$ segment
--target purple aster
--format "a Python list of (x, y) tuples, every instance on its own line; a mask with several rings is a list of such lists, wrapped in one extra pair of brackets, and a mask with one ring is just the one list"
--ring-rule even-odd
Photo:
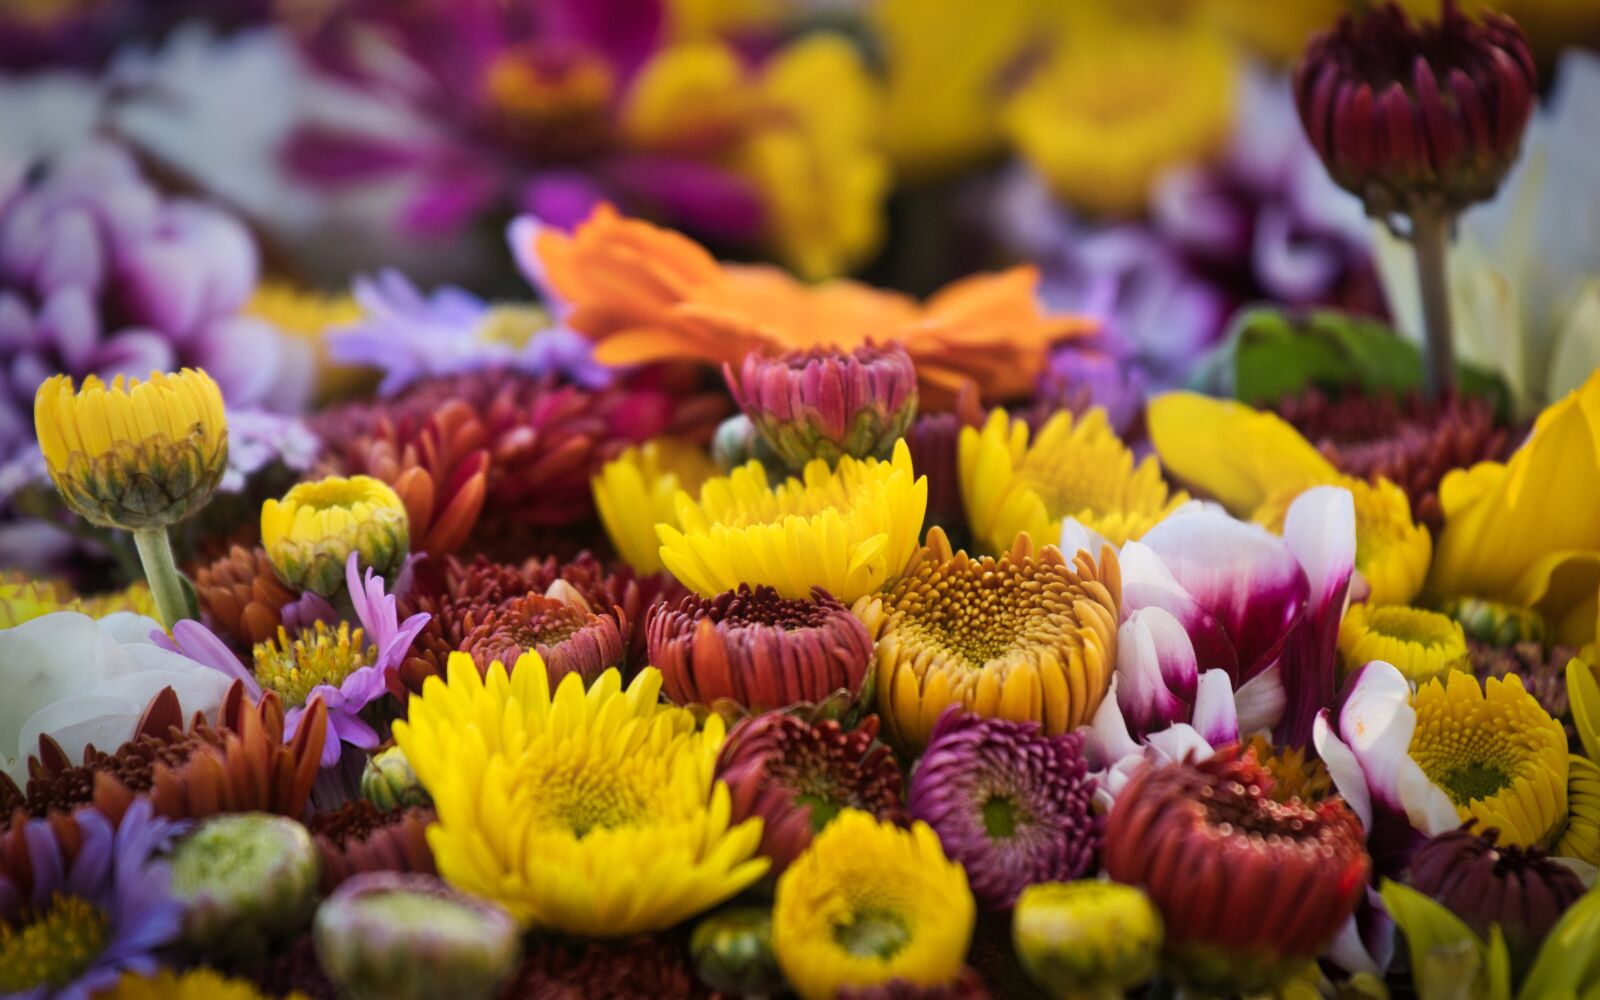
[(1091, 809), (1095, 788), (1083, 756), (1083, 738), (1075, 733), (1046, 737), (1037, 723), (978, 717), (952, 705), (938, 720), (909, 787), (908, 805), (913, 817), (932, 826), (949, 856), (964, 866), (974, 895), (986, 908), (1009, 909), (1026, 885), (1046, 881), (1067, 881), (1084, 875), (1092, 866), (1101, 835), (1100, 822)]
[(445, 285), (426, 296), (398, 271), (386, 270), (374, 278), (357, 278), (352, 289), (366, 316), (362, 322), (329, 335), (330, 352), (337, 361), (376, 367), (385, 373), (379, 392), (390, 396), (423, 378), (473, 373), (493, 369), (510, 369), (537, 376), (556, 372), (586, 387), (599, 387), (609, 382), (610, 370), (594, 361), (590, 341), (552, 320), (548, 313), (528, 304), (495, 306), (462, 289)]
[(34, 446), (32, 407), (36, 387), (52, 374), (142, 377), (186, 365), (203, 368), (217, 380), (230, 406), (297, 409), (304, 400), (311, 360), (308, 346), (283, 339), (265, 322), (238, 314), (256, 284), (260, 261), (248, 231), (239, 221), (214, 206), (183, 198), (165, 198), (148, 183), (128, 153), (109, 144), (93, 144), (47, 162), (24, 188), (0, 205), (0, 412), (0, 465)]
[(79, 810), (67, 822), (76, 826), (69, 835), (42, 819), (29, 819), (0, 838), (0, 916), (9, 934), (5, 949), (0, 949), (0, 994), (26, 1000), (83, 1000), (113, 985), (123, 972), (151, 974), (159, 967), (153, 953), (179, 937), (183, 909), (169, 894), (170, 870), (158, 857), (186, 825), (153, 816), (151, 802), (141, 798), (130, 807), (117, 828), (92, 807)]

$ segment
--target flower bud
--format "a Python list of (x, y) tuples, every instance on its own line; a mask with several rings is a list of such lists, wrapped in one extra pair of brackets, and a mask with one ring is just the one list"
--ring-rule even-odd
[(319, 962), (344, 995), (356, 1000), (407, 1000), (448, 996), (462, 1000), (493, 997), (513, 972), (521, 955), (516, 922), (506, 912), (484, 901), (455, 892), (433, 875), (372, 872), (349, 878), (318, 908), (312, 930)]
[(290, 818), (264, 813), (230, 813), (209, 818), (178, 845), (172, 855), (171, 892), (184, 905), (183, 934), (186, 944), (209, 957), (231, 957), (245, 962), (264, 956), (273, 940), (297, 931), (314, 912), (319, 873), (319, 857), (308, 830)]
[(1054, 997), (1119, 997), (1151, 978), (1157, 970), (1163, 934), (1160, 913), (1142, 891), (1132, 886), (1092, 880), (1038, 883), (1021, 891), (1012, 918), (1013, 945), (1020, 963), (1033, 981)]
[(1471, 18), (1447, 0), (1436, 24), (1414, 24), (1398, 4), (1388, 3), (1345, 15), (1336, 26), (1313, 39), (1295, 73), (1294, 90), (1300, 117), (1309, 138), (1336, 183), (1364, 199), (1370, 213), (1382, 216), (1434, 203), (1453, 212), (1491, 197), (1516, 158), (1536, 98), (1537, 74), (1527, 39), (1514, 20), (1490, 10)]
[(770, 910), (758, 907), (746, 907), (722, 912), (703, 919), (694, 929), (690, 942), (690, 951), (697, 975), (704, 984), (716, 991), (736, 996), (776, 994), (783, 989), (784, 979), (777, 965), (772, 945)]
[(360, 780), (360, 791), (363, 798), (385, 813), (402, 807), (431, 806), (432, 798), (421, 784), (403, 751), (397, 745), (374, 755), (368, 760)]
[(345, 582), (346, 566), (351, 552), (358, 552), (361, 564), (390, 579), (401, 569), (410, 547), (407, 510), (393, 488), (369, 476), (331, 477), (295, 485), (281, 501), (268, 499), (261, 510), (261, 539), (275, 573), (288, 585), (328, 597), (336, 593)]
[(833, 464), (844, 454), (857, 458), (886, 457), (896, 440), (904, 435), (917, 411), (916, 371), (908, 354), (897, 345), (881, 348), (868, 345), (847, 353), (832, 351), (792, 352), (773, 359), (752, 351), (742, 364), (742, 386), (729, 365), (723, 371), (734, 398), (768, 446), (792, 469), (800, 469), (816, 457)]
[(71, 376), (57, 375), (40, 384), (35, 400), (35, 427), (51, 477), (69, 508), (95, 525), (133, 530), (164, 527), (187, 518), (209, 502), (225, 471), (229, 445), (222, 396), (217, 384), (202, 370), (185, 369), (175, 374), (152, 373), (146, 382), (118, 377), (109, 385), (90, 375), (75, 394)]
[(1539, 614), (1533, 610), (1484, 599), (1469, 597), (1460, 597), (1447, 602), (1441, 609), (1442, 613), (1460, 623), (1468, 639), (1500, 648), (1509, 647), (1521, 642), (1544, 642), (1545, 626)]
[(741, 467), (752, 459), (760, 460), (765, 468), (780, 469), (784, 463), (767, 444), (749, 417), (743, 414), (737, 414), (724, 420), (718, 425), (711, 443), (711, 455), (716, 466), (725, 472)]

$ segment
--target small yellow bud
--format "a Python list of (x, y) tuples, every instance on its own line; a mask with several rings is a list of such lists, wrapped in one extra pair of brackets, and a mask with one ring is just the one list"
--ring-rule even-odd
[(89, 375), (75, 393), (71, 376), (55, 375), (40, 385), (35, 400), (36, 433), (54, 483), (70, 508), (94, 524), (133, 530), (162, 528), (192, 515), (208, 502), (225, 472), (228, 442), (222, 395), (216, 383), (202, 370), (185, 369), (175, 374), (154, 373), (144, 382), (119, 376), (108, 386), (98, 377)]
[(342, 585), (350, 552), (358, 552), (360, 563), (389, 578), (400, 569), (409, 550), (409, 525), (405, 506), (392, 488), (371, 476), (331, 477), (294, 486), (281, 501), (267, 500), (261, 511), (261, 537), (270, 562), (280, 579), (293, 587), (331, 597)]

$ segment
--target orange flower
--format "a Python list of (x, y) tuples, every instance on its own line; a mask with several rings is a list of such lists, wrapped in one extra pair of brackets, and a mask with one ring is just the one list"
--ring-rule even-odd
[(1094, 324), (1084, 317), (1044, 315), (1034, 298), (1037, 273), (1028, 267), (970, 277), (946, 287), (922, 305), (906, 296), (843, 280), (808, 286), (773, 267), (719, 264), (702, 246), (678, 233), (619, 215), (612, 207), (602, 205), (571, 235), (551, 229), (523, 230), (519, 238), (531, 239), (550, 288), (574, 307), (569, 324), (598, 343), (596, 357), (606, 364), (625, 365), (691, 358), (715, 365), (740, 364), (748, 352), (820, 348), (853, 349), (869, 341), (900, 340), (915, 362), (924, 406), (948, 410), (962, 385), (974, 382), (986, 403), (1028, 395), (1054, 341), (1089, 332)]

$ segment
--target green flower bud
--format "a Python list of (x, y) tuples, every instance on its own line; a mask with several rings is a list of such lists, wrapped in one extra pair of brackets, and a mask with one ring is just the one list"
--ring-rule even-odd
[(276, 574), (288, 585), (330, 597), (344, 585), (350, 553), (358, 552), (360, 564), (389, 579), (402, 567), (409, 550), (409, 519), (403, 503), (390, 486), (369, 476), (333, 477), (297, 484), (280, 500), (267, 500), (261, 510), (262, 545)]
[(457, 893), (435, 876), (410, 873), (370, 872), (347, 880), (318, 908), (312, 933), (318, 958), (330, 978), (350, 1000), (426, 1000), (447, 996), (457, 1000), (477, 1000), (495, 996), (514, 971), (520, 958), (520, 939), (515, 921), (505, 911), (484, 901)]
[(362, 797), (384, 811), (413, 806), (431, 806), (432, 798), (421, 784), (403, 751), (396, 745), (369, 758), (360, 780), (360, 790)]
[(1019, 896), (1013, 915), (1012, 934), (1016, 955), (1029, 976), (1051, 996), (1059, 998), (1114, 998), (1150, 979), (1157, 971), (1163, 935), (1160, 914), (1142, 891), (1131, 886), (1094, 880), (1029, 885)]
[(690, 943), (691, 956), (700, 980), (714, 990), (736, 996), (774, 994), (782, 989), (784, 981), (772, 948), (770, 910), (759, 907), (747, 907), (717, 913), (702, 920), (694, 929)]
[(1520, 642), (1543, 642), (1546, 630), (1541, 616), (1533, 610), (1484, 599), (1469, 597), (1460, 597), (1447, 602), (1441, 609), (1443, 613), (1460, 623), (1469, 639), (1499, 648), (1509, 647)]
[(183, 934), (186, 944), (210, 957), (231, 958), (248, 962), (264, 957), (272, 941), (301, 929), (315, 908), (320, 870), (319, 855), (307, 829), (288, 817), (262, 813), (234, 813), (209, 818), (177, 845), (171, 857), (171, 892), (184, 905)]

